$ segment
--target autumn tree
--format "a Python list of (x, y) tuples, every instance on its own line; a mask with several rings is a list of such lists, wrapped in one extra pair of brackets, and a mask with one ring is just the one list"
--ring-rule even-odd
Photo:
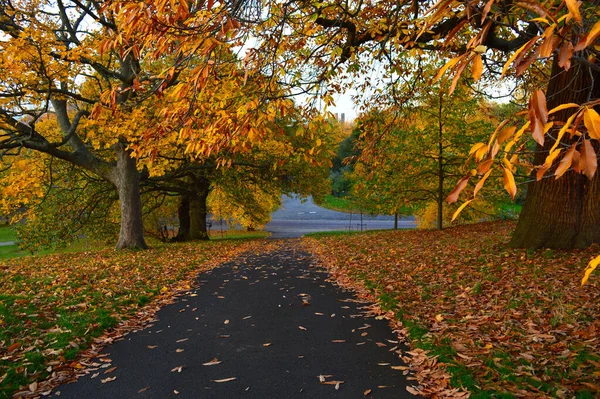
[[(377, 89), (371, 76), (376, 67), (387, 80), (401, 79), (404, 71), (399, 61), (406, 51), (450, 60), (438, 75), (450, 74), (450, 93), (467, 70), (475, 81), (483, 77), (484, 68), (493, 76), (528, 77), (539, 88), (548, 82), (545, 97), (541, 90), (532, 90), (529, 130), (539, 146), (534, 166), (537, 173), (548, 161), (553, 169), (564, 157), (547, 158), (565, 122), (574, 134), (560, 136), (559, 146), (574, 147), (580, 157), (567, 157), (568, 171), (559, 179), (546, 178), (531, 184), (528, 197), (513, 239), (513, 245), (534, 248), (545, 245), (558, 248), (581, 247), (600, 240), (600, 210), (595, 172), (597, 117), (598, 82), (594, 78), (598, 70), (596, 41), (600, 34), (597, 7), (594, 1), (576, 2), (572, 0), (506, 3), (499, 0), (470, 2), (442, 0), (434, 3), (409, 1), (348, 3), (335, 0), (315, 3), (263, 1), (251, 13), (238, 5), (258, 3), (204, 3), (193, 11), (188, 4), (172, 4), (164, 0), (149, 2), (112, 2), (111, 7), (129, 22), (122, 38), (111, 43), (144, 36), (140, 48), (146, 51), (169, 52), (184, 60), (201, 51), (205, 54), (219, 42), (242, 49), (243, 37), (253, 37), (253, 43), (244, 47), (244, 66), (249, 71), (261, 71), (272, 82), (282, 82), (293, 88), (293, 93), (304, 93), (321, 100), (306, 104), (330, 106), (335, 95), (351, 86), (361, 93)], [(512, 166), (502, 163), (501, 168), (512, 196), (514, 190)], [(268, 85), (263, 87), (266, 98), (282, 95), (280, 88)], [(203, 81), (217, 66), (197, 70), (198, 81)], [(488, 155), (497, 168), (495, 143), (491, 141)], [(521, 148), (520, 143), (505, 149), (513, 152)], [(165, 113), (169, 118), (177, 114), (176, 108)], [(565, 104), (577, 104), (572, 108), (555, 108)], [(529, 134), (507, 140), (517, 142)], [(250, 111), (252, 107), (245, 107), (240, 114)], [(573, 159), (577, 159), (575, 168), (570, 167)], [(578, 170), (588, 170), (584, 177)]]
[(395, 213), (408, 204), (415, 209), (423, 209), (433, 202), (436, 209), (436, 228), (442, 229), (444, 222), (444, 201), (455, 180), (465, 175), (464, 165), (474, 144), (493, 131), (491, 121), (487, 115), (489, 107), (485, 101), (463, 87), (452, 97), (444, 97), (439, 87), (424, 84), (415, 98), (413, 106), (406, 108), (375, 109), (359, 118), (358, 129), (363, 132), (359, 144), (364, 150), (355, 166), (352, 176), (355, 183), (355, 195), (371, 199), (380, 211)]
[[(140, 70), (139, 60), (131, 53), (100, 54), (96, 47), (103, 32), (118, 29), (109, 15), (103, 14), (100, 3), (92, 1), (84, 3), (58, 0), (58, 2), (30, 1), (17, 3), (4, 1), (0, 10), (0, 28), (3, 36), (0, 42), (0, 128), (2, 132), (0, 146), (5, 156), (17, 154), (23, 149), (30, 149), (68, 162), (92, 173), (113, 184), (117, 189), (121, 210), (121, 228), (117, 248), (146, 248), (143, 234), (138, 172), (135, 159), (129, 154), (127, 137), (131, 134), (124, 119), (115, 115), (114, 124), (102, 132), (83, 129), (83, 121), (90, 113), (91, 107), (100, 102), (99, 94), (106, 88), (114, 90), (116, 103), (125, 103), (131, 95), (131, 89)], [(94, 79), (101, 90), (91, 91), (81, 82), (87, 79)], [(39, 129), (38, 122), (46, 117), (54, 121), (54, 125)], [(101, 147), (91, 144), (102, 140)]]

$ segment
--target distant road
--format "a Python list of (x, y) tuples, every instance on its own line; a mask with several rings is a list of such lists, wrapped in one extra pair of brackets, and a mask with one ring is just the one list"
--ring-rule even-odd
[[(330, 210), (316, 205), (310, 197), (304, 204), (298, 199), (285, 196), (282, 199), (282, 206), (272, 214), (272, 221), (263, 229), (271, 233), (271, 237), (276, 238), (299, 237), (307, 233), (316, 232), (342, 230), (361, 230), (360, 214), (352, 214)], [(394, 228), (394, 217), (386, 215), (371, 216), (364, 214), (362, 220), (362, 230), (389, 229)], [(414, 217), (399, 218), (398, 227), (403, 229), (415, 227)]]

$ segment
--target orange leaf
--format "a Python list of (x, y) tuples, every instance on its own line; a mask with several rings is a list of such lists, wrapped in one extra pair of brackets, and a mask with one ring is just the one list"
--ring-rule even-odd
[(456, 202), (460, 193), (466, 186), (468, 182), (471, 177), (471, 175), (469, 174), (461, 179), (446, 199), (446, 202), (449, 204)]
[(573, 46), (571, 42), (569, 41), (565, 41), (561, 47), (559, 53), (559, 59), (558, 63), (560, 67), (564, 68), (565, 70), (569, 70), (571, 65), (571, 59), (573, 51)]
[(533, 108), (539, 120), (545, 125), (548, 121), (548, 112), (545, 95), (543, 91), (538, 89), (534, 93), (531, 100), (533, 105)]
[(517, 191), (516, 185), (513, 174), (512, 173), (508, 168), (504, 167), (503, 169), (504, 181), (504, 186), (507, 191), (511, 197), (513, 201)]
[(504, 77), (508, 69), (513, 62), (519, 57), (519, 61), (517, 61), (517, 64), (520, 60), (535, 43), (540, 37), (541, 36), (536, 36), (530, 40), (526, 43), (513, 54), (505, 64), (503, 68), (503, 71), (501, 77)]
[(582, 20), (582, 18), (579, 10), (579, 6), (577, 0), (565, 0), (567, 7), (569, 10), (569, 12), (578, 23), (581, 24)]
[(576, 144), (575, 144), (571, 146), (571, 147), (566, 153), (562, 159), (555, 172), (555, 179), (557, 179), (561, 177), (569, 168), (571, 166), (576, 149)]
[(532, 136), (537, 143), (541, 146), (543, 146), (545, 141), (544, 136), (544, 128), (542, 122), (535, 116), (534, 116), (530, 126), (531, 126)]
[(472, 70), (472, 76), (475, 81), (479, 80), (482, 74), (483, 68), (483, 64), (482, 59), (480, 54), (476, 54), (473, 61)]
[(493, 159), (486, 159), (486, 160), (480, 163), (477, 168), (477, 174), (481, 175), (486, 173), (490, 168), (493, 163)]
[(491, 174), (492, 170), (490, 169), (480, 180), (476, 185), (474, 190), (473, 197), (475, 197), (480, 189), (482, 188), (485, 181), (489, 176)]
[(482, 12), (482, 18), (481, 16), (482, 25), (494, 2), (494, 0), (489, 0), (484, 7), (484, 8)]
[(579, 160), (580, 167), (584, 174), (590, 179), (592, 179), (597, 169), (597, 156), (595, 151), (592, 145), (591, 141), (584, 139), (581, 147), (580, 162)]

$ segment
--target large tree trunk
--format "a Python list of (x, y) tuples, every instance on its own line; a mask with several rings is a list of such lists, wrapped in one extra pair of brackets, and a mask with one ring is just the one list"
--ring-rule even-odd
[(189, 239), (194, 240), (207, 240), (209, 239), (206, 220), (207, 216), (207, 199), (209, 191), (209, 181), (204, 178), (194, 178), (193, 187), (193, 193), (190, 199), (190, 220)]
[(144, 238), (143, 231), (142, 211), (140, 189), (139, 183), (140, 177), (136, 167), (136, 160), (130, 156), (124, 143), (118, 143), (113, 147), (117, 156), (117, 162), (112, 174), (112, 178), (113, 182), (117, 188), (120, 204), (121, 212), (121, 225), (118, 242), (116, 248), (119, 249), (143, 249), (147, 248)]
[(190, 201), (189, 196), (185, 195), (181, 195), (180, 202), (178, 208), (178, 213), (179, 227), (177, 235), (171, 240), (175, 242), (180, 242), (185, 241), (189, 239), (190, 225)]
[[(592, 180), (583, 175), (570, 170), (557, 180), (552, 176), (555, 168), (551, 168), (542, 180), (529, 183), (526, 200), (510, 245), (514, 247), (535, 249), (543, 247), (561, 249), (583, 248), (595, 243), (600, 243), (600, 184), (598, 171)], [(596, 74), (587, 67), (580, 64), (573, 65), (569, 71), (563, 71), (554, 59), (551, 78), (546, 95), (549, 109), (563, 103), (583, 103), (600, 97), (600, 79), (591, 79)], [(554, 142), (547, 135), (544, 147), (538, 145), (534, 161), (536, 165), (542, 164)], [(565, 121), (574, 110), (570, 109), (557, 113), (556, 120)], [(567, 137), (563, 142), (570, 145), (577, 137), (572, 140)]]

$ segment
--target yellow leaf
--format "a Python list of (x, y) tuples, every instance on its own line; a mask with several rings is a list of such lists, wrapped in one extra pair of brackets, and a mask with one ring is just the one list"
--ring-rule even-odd
[(600, 116), (595, 110), (591, 108), (586, 108), (584, 115), (584, 123), (588, 131), (590, 138), (598, 140), (600, 137)]
[(439, 71), (435, 77), (434, 80), (434, 82), (440, 79), (448, 69), (454, 66), (458, 61), (461, 57), (456, 57), (447, 62)]
[(513, 201), (517, 191), (516, 185), (513, 174), (512, 173), (508, 168), (504, 167), (503, 169), (504, 181), (504, 186), (507, 191), (511, 197)]
[(590, 261), (587, 266), (584, 273), (584, 277), (582, 279), (581, 283), (582, 287), (588, 280), (591, 274), (597, 267), (600, 263), (600, 256), (597, 256), (597, 257)]
[(555, 142), (553, 146), (550, 151), (551, 152), (558, 146), (563, 136), (569, 128), (577, 114), (578, 113), (574, 113), (574, 114), (570, 116), (564, 125), (560, 130), (558, 134)]
[(600, 21), (598, 21), (592, 28), (588, 33), (587, 36), (585, 45), (586, 47), (588, 46), (595, 41), (598, 36), (600, 36)]
[(459, 207), (455, 212), (452, 217), (451, 221), (454, 221), (459, 215), (462, 211), (468, 204), (472, 202), (472, 200), (468, 200)]
[(536, 177), (537, 181), (541, 180), (546, 171), (551, 168), (552, 165), (557, 156), (559, 155), (562, 150), (563, 149), (557, 149), (550, 151), (550, 152), (548, 156), (547, 156), (543, 165), (538, 171)]
[(168, 291), (168, 288), (166, 287), (162, 287), (160, 291), (162, 293), (164, 293)]
[(579, 107), (579, 105), (574, 103), (565, 103), (567, 104), (562, 104), (552, 109), (548, 112), (548, 115), (550, 115), (556, 112), (558, 112), (562, 110), (577, 107)]

